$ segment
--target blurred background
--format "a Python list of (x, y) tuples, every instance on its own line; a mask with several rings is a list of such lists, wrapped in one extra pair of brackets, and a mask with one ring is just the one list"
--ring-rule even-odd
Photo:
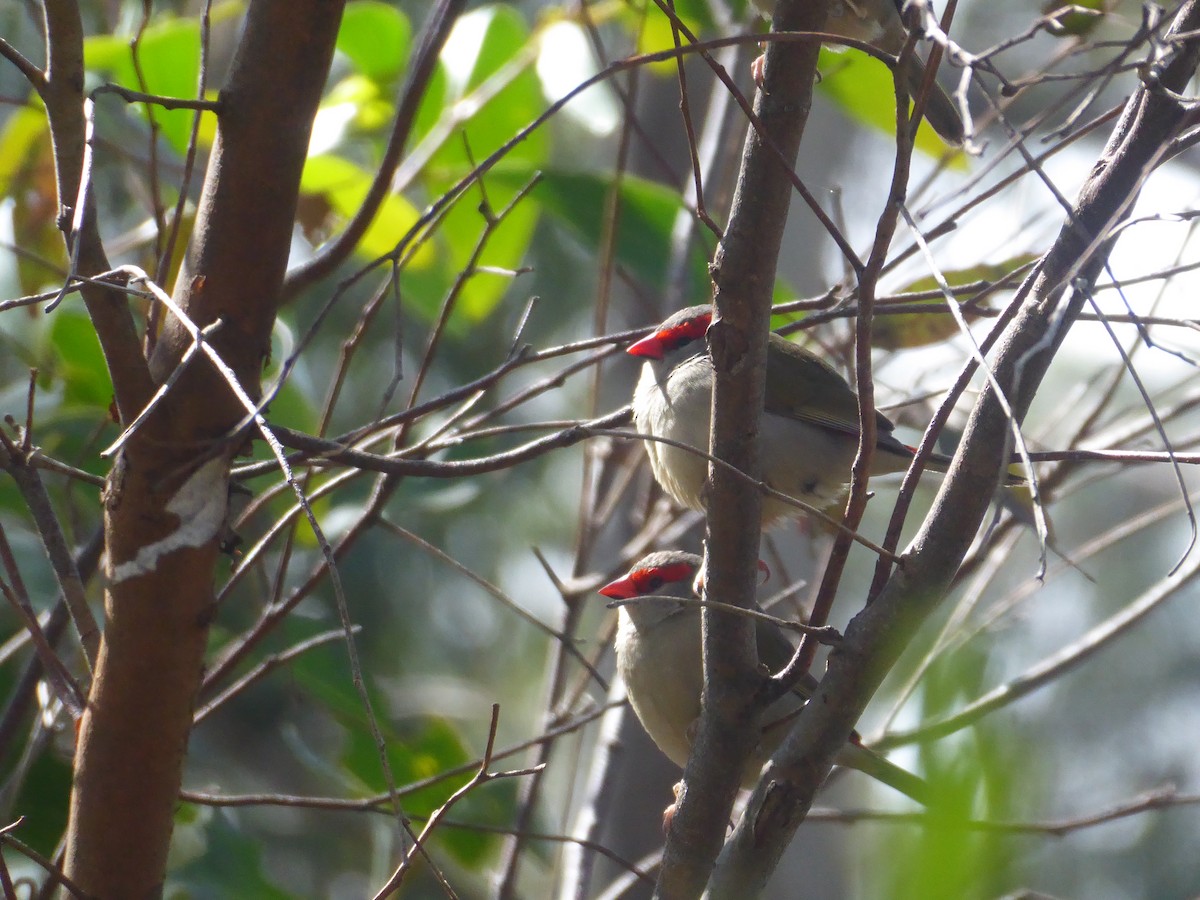
[[(705, 267), (717, 240), (698, 221), (675, 63), (630, 66), (574, 97), (516, 145), (391, 266), (368, 265), (393, 249), (431, 203), (556, 102), (615, 60), (672, 46), (670, 25), (654, 3), (470, 3), (443, 50), (387, 201), (350, 262), (281, 306), (269, 372), (271, 423), (418, 458), (475, 460), (626, 405), (639, 365), (619, 352), (627, 333), (710, 296)], [(834, 777), (777, 872), (768, 897), (991, 897), (1186, 898), (1200, 894), (1196, 846), (1200, 707), (1191, 465), (1073, 460), (1038, 464), (1051, 533), (1044, 567), (1028, 507), (1000, 508), (953, 590), (878, 697), (859, 729), (985, 824), (973, 829), (924, 827), (902, 819), (908, 801), (854, 773)], [(612, 888), (634, 862), (651, 872), (676, 772), (610, 692), (613, 613), (593, 591), (651, 546), (699, 548), (700, 516), (673, 510), (653, 486), (636, 440), (604, 435), (475, 477), (380, 479), (369, 471), (312, 467), (304, 484), (333, 547), (365, 681), (396, 785), (416, 827), (470, 777), (487, 743), (492, 704), (499, 704), (496, 750), (513, 749), (559, 728), (561, 736), (496, 760), (493, 770), (547, 763), (544, 775), (501, 779), (468, 792), (435, 834), (429, 850), (459, 896), (578, 897), (650, 896), (646, 882)], [(219, 581), (210, 680), (192, 739), (185, 788), (206, 798), (180, 805), (168, 896), (369, 897), (395, 866), (401, 842), (385, 801), (372, 812), (346, 808), (387, 791), (318, 543), (260, 446), (244, 467), (240, 541)], [(972, 153), (957, 152), (922, 128), (907, 201), (941, 274), (961, 289), (973, 337), (959, 332), (932, 280), (933, 268), (901, 226), (880, 291), (882, 302), (909, 305), (877, 320), (876, 400), (914, 444), (955, 376), (1033, 262), (1052, 242), (1137, 80), (1136, 67), (1155, 52), (1137, 2), (1110, 2), (1047, 19), (1055, 4), (961, 1), (949, 36), (1015, 87), (1010, 97), (984, 68), (965, 88), (973, 118)], [(1086, 320), (1074, 325), (1023, 429), (1031, 450), (1193, 451), (1198, 432), (1193, 214), (1200, 194), (1196, 151), (1184, 140), (1146, 184)], [(351, 0), (313, 138), (294, 238), (293, 265), (301, 265), (354, 214), (379, 163), (428, 4)], [(79, 548), (97, 531), (111, 386), (83, 307), (70, 299), (53, 312), (0, 303), (0, 413), (24, 420), (31, 368), (37, 370), (34, 438), (46, 454), (93, 477), (46, 476), (58, 517)], [(194, 201), (215, 124), (201, 117), (196, 172), (183, 190), (193, 114), (147, 110), (107, 94), (97, 101), (96, 186), (110, 258), (163, 272), (169, 289), (182, 245), (164, 260), (164, 230), (181, 190)], [(796, 171), (857, 250), (869, 249), (892, 176), (894, 105), (887, 68), (860, 54), (827, 52)], [(66, 271), (44, 115), (14, 67), (0, 64), (0, 302), (58, 288)], [(82, 2), (90, 78), (168, 95), (195, 96), (202, 4), (128, 2)], [(777, 279), (777, 320), (850, 372), (854, 285), (831, 237), (796, 200)], [(44, 691), (1, 743), (3, 822), (22, 816), (20, 839), (51, 854), (65, 824), (72, 725)], [(691, 54), (684, 69), (707, 213), (724, 223), (747, 123), (705, 63)], [(792, 586), (785, 607), (801, 615), (817, 584), (830, 536), (816, 525), (783, 525), (764, 540), (765, 598)], [(57, 589), (18, 491), (0, 478), (0, 520), (38, 612), (51, 608)], [(752, 34), (764, 27), (744, 4), (679, 0), (677, 14), (702, 38)], [(207, 87), (216, 92), (238, 36), (242, 3), (215, 3), (212, 8)], [(1, 612), (0, 691), (12, 698), (30, 651), (17, 617)], [(0, 6), (0, 35), (40, 63), (37, 3)], [(841, 628), (861, 605), (875, 561), (856, 547), (831, 622)], [(936, 738), (920, 730), (1007, 685), (1017, 686), (988, 713)], [(899, 478), (878, 480), (862, 532), (879, 540), (892, 510)], [(749, 97), (755, 39), (713, 52)], [(238, 677), (311, 639), (317, 643), (226, 697)], [(444, 896), (426, 866), (407, 880), (403, 896)], [(925, 475), (904, 532), (913, 534), (939, 483)], [(951, 90), (964, 70), (948, 57), (939, 78)], [(1065, 660), (1027, 693), (1019, 680)], [(476, 392), (447, 393), (508, 366)], [(618, 859), (560, 837), (594, 840)], [(527, 834), (514, 865), (513, 827)], [(34, 870), (6, 848), (13, 872)]]

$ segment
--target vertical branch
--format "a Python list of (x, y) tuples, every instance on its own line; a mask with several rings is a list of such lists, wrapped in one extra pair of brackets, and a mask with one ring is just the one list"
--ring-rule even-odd
[[(85, 190), (80, 198), (80, 187), (90, 175), (84, 171), (85, 147), (83, 29), (77, 4), (72, 0), (46, 0), (45, 17), (47, 68), (38, 92), (45, 105), (54, 152), (61, 227), (69, 232), (65, 235), (75, 268), (74, 275), (95, 276), (111, 269), (101, 241), (91, 192)], [(79, 288), (103, 350), (113, 384), (116, 405), (123, 423), (131, 421), (153, 392), (139, 340), (126, 297), (119, 288), (88, 281)], [(76, 221), (80, 227), (72, 232), (68, 223)], [(73, 208), (82, 200), (83, 210)]]
[[(764, 88), (756, 97), (754, 108), (763, 129), (748, 132), (729, 224), (711, 268), (717, 316), (708, 335), (715, 373), (711, 454), (756, 479), (760, 469), (758, 435), (764, 395), (767, 338), (775, 269), (792, 192), (792, 171), (810, 104), (819, 45), (815, 43), (772, 44), (766, 52)], [(757, 659), (751, 622), (740, 617), (721, 617), (704, 610), (705, 697), (698, 737), (685, 773), (685, 786), (664, 852), (657, 896), (671, 897), (699, 896), (721, 845), (744, 763), (757, 743)], [(762, 497), (722, 466), (710, 467), (707, 507), (705, 596), (747, 608), (754, 602)], [(819, 31), (829, 9), (826, 3), (779, 2), (773, 30)]]

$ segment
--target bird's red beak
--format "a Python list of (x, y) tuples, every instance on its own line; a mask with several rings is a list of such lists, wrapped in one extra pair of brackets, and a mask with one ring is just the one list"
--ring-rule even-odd
[(634, 356), (658, 360), (664, 357), (665, 350), (662, 339), (657, 332), (649, 335), (626, 348), (626, 353)]
[(636, 586), (633, 581), (627, 574), (607, 584), (599, 589), (598, 593), (604, 596), (614, 599), (629, 599), (639, 595)]

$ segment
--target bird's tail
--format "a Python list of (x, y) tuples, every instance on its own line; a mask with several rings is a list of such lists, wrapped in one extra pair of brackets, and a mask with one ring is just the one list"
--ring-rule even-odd
[[(948, 472), (952, 460), (951, 456), (935, 452), (929, 455), (925, 461), (925, 470), (942, 473)], [(1020, 464), (1015, 462), (1004, 475), (1003, 487), (1019, 487), (1028, 485), (1028, 480), (1018, 471)], [(917, 453), (917, 448), (902, 444), (909, 460)], [(881, 440), (880, 445), (881, 449), (895, 453), (894, 447), (885, 445)]]
[[(937, 133), (948, 143), (954, 146), (961, 146), (965, 140), (965, 127), (955, 104), (946, 92), (935, 82), (932, 86), (925, 104), (924, 116)], [(924, 66), (914, 53), (909, 59), (903, 73), (908, 91), (914, 98), (919, 91), (924, 77)]]

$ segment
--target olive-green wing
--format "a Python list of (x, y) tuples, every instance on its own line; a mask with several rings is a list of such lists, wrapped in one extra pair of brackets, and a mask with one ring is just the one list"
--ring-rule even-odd
[[(835, 429), (853, 435), (858, 435), (858, 399), (846, 380), (831, 366), (815, 354), (777, 335), (771, 334), (768, 354), (765, 410), (774, 414)], [(881, 437), (893, 431), (894, 426), (885, 416), (877, 412), (877, 428)]]
[[(795, 648), (778, 626), (762, 620), (756, 620), (756, 640), (759, 662), (772, 674), (777, 674), (792, 658)], [(799, 684), (793, 689), (806, 699), (811, 695), (817, 684), (816, 679), (810, 674), (806, 674)]]

